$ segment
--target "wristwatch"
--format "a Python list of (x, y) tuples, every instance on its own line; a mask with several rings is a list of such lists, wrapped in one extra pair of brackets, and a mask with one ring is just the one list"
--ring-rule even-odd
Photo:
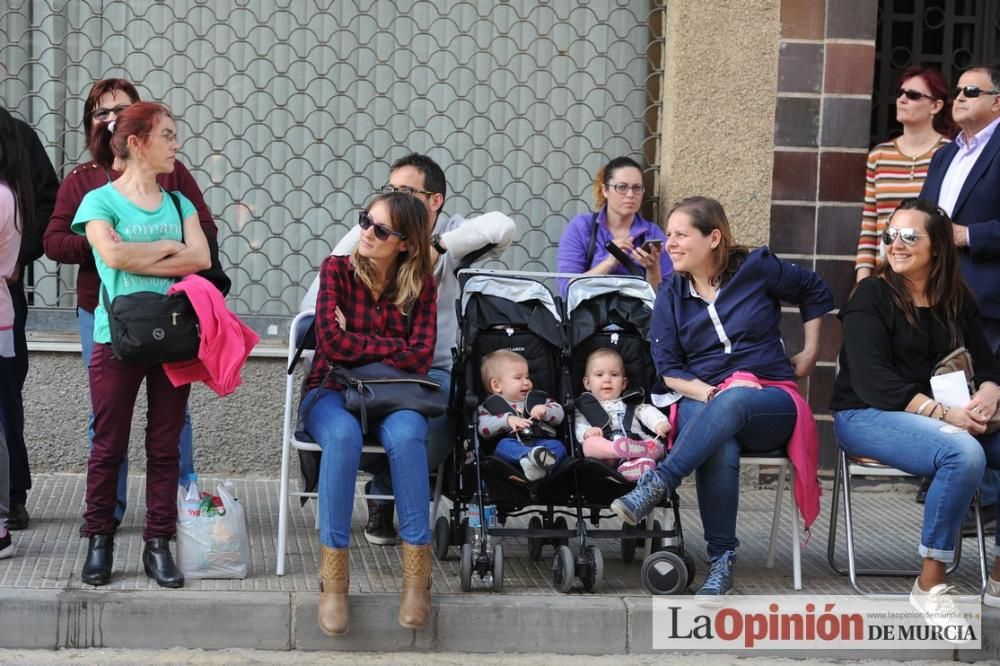
[(436, 250), (439, 255), (443, 255), (447, 253), (447, 248), (441, 243), (441, 234), (434, 234), (431, 238), (430, 242), (432, 247)]

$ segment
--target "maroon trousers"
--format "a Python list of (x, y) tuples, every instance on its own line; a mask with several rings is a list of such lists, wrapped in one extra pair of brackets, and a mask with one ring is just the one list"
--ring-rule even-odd
[(109, 344), (95, 344), (89, 368), (91, 397), (94, 416), (94, 441), (88, 464), (85, 517), (85, 535), (108, 534), (115, 532), (114, 516), (119, 469), (127, 453), (135, 403), (142, 381), (146, 380), (148, 408), (146, 438), (147, 471), (146, 476), (146, 516), (143, 539), (174, 536), (176, 530), (179, 447), (178, 442), (190, 389), (189, 384), (176, 389), (166, 376), (160, 364), (126, 363), (114, 358)]

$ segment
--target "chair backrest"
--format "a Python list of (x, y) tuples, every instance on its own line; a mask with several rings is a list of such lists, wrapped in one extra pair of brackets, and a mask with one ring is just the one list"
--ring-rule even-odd
[(306, 351), (314, 350), (316, 346), (315, 321), (315, 313), (311, 311), (303, 311), (296, 316), (291, 323), (289, 332), (288, 361), (287, 371), (288, 375), (293, 375), (296, 366)]

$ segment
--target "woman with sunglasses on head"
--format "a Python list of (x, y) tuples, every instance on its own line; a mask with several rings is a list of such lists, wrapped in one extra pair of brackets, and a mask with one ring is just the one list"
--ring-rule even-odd
[[(611, 509), (631, 526), (640, 523), (665, 497), (669, 497), (689, 474), (696, 473), (699, 504), (709, 559), (709, 571), (697, 594), (700, 604), (720, 605), (732, 588), (738, 540), (736, 536), (740, 452), (764, 452), (785, 447), (795, 471), (795, 497), (807, 529), (819, 513), (819, 486), (816, 478), (819, 438), (812, 412), (798, 391), (795, 379), (810, 375), (818, 358), (822, 316), (834, 306), (829, 289), (816, 273), (779, 259), (766, 246), (752, 250), (736, 244), (727, 215), (718, 201), (705, 197), (690, 197), (675, 204), (668, 213), (666, 250), (673, 263), (674, 276), (657, 293), (650, 331), (652, 355), (658, 375), (677, 400), (671, 406), (671, 419), (676, 439), (668, 456), (654, 469), (645, 472), (634, 490), (612, 502)], [(803, 323), (804, 345), (800, 352), (789, 359), (781, 335), (782, 301), (798, 305)]]
[[(122, 175), (124, 164), (109, 152), (102, 155), (93, 154), (94, 159), (75, 167), (63, 181), (59, 189), (54, 211), (44, 234), (45, 255), (58, 263), (79, 265), (76, 285), (78, 319), (84, 365), (88, 368), (93, 347), (94, 315), (97, 306), (100, 281), (90, 245), (86, 238), (72, 231), (71, 223), (85, 194), (116, 180)], [(83, 105), (83, 131), (89, 139), (96, 127), (108, 132), (110, 125), (128, 107), (140, 101), (137, 90), (131, 82), (123, 79), (105, 79), (94, 84)], [(184, 165), (175, 159), (173, 171), (156, 174), (157, 181), (166, 191), (178, 191), (194, 204), (202, 230), (208, 240), (213, 257), (218, 253), (216, 225), (196, 182)], [(180, 482), (185, 485), (195, 476), (193, 457), (193, 436), (190, 415), (186, 410), (184, 424), (179, 440), (180, 458)], [(126, 508), (128, 463), (122, 465), (118, 485), (115, 518), (120, 523)], [(87, 433), (91, 448), (93, 440), (93, 415), (89, 415)]]
[[(911, 603), (922, 611), (946, 610), (950, 605), (944, 570), (954, 559), (955, 539), (986, 466), (1000, 469), (1000, 433), (985, 434), (986, 425), (996, 412), (1000, 394), (1000, 370), (978, 322), (978, 305), (959, 272), (958, 257), (948, 216), (933, 203), (918, 199), (906, 201), (894, 212), (881, 238), (887, 258), (873, 276), (861, 282), (840, 314), (844, 340), (831, 405), (837, 437), (847, 455), (871, 458), (916, 476), (930, 478), (919, 551), (923, 559), (920, 575), (911, 590)], [(937, 363), (962, 345), (971, 352), (977, 389), (968, 405), (947, 407), (934, 399), (929, 380)], [(1000, 603), (1000, 582), (991, 584), (994, 605)], [(995, 565), (992, 578), (1000, 581), (1000, 564)]]
[[(558, 272), (594, 275), (631, 274), (627, 267), (605, 248), (610, 240), (643, 271), (646, 279), (655, 290), (672, 272), (671, 262), (662, 248), (666, 237), (659, 225), (643, 218), (639, 212), (644, 190), (642, 170), (638, 163), (627, 157), (617, 157), (601, 168), (595, 176), (594, 189), (596, 212), (581, 213), (570, 221), (559, 242), (557, 258)], [(560, 290), (565, 296), (568, 280), (559, 279)]]
[(876, 145), (868, 154), (863, 215), (855, 266), (857, 282), (869, 276), (884, 259), (880, 238), (892, 213), (901, 202), (918, 196), (926, 179), (932, 157), (942, 146), (948, 143), (957, 130), (952, 119), (948, 87), (940, 72), (930, 69), (911, 65), (901, 74), (896, 92), (896, 120), (902, 125), (903, 133), (894, 139)]
[[(436, 302), (425, 204), (410, 193), (379, 194), (360, 216), (361, 237), (350, 256), (331, 256), (322, 264), (316, 310), (316, 352), (301, 404), (301, 423), (323, 450), (320, 467), (318, 504), (322, 558), (318, 625), (327, 636), (343, 634), (349, 630), (349, 542), (356, 476), (361, 456), (363, 440), (359, 419), (346, 409), (342, 389), (330, 376), (332, 366), (354, 367), (379, 362), (406, 372), (426, 374), (431, 367), (436, 339)], [(403, 590), (398, 619), (401, 627), (423, 628), (431, 614), (430, 575), (431, 568), (429, 514), (430, 492), (424, 443), (428, 425), (427, 416), (402, 407), (378, 421), (369, 422), (369, 429), (385, 448), (390, 466), (402, 541)]]
[(168, 543), (176, 531), (179, 450), (177, 446), (191, 385), (173, 386), (161, 363), (120, 360), (113, 355), (107, 309), (117, 296), (145, 291), (165, 294), (177, 279), (208, 268), (211, 263), (209, 247), (194, 206), (183, 194), (165, 192), (156, 177), (173, 169), (179, 144), (174, 119), (165, 106), (141, 101), (122, 111), (110, 127), (96, 126), (91, 133), (90, 149), (100, 164), (116, 160), (124, 168), (119, 178), (85, 194), (70, 227), (90, 243), (101, 284), (101, 296), (94, 314), (94, 343), (89, 368), (94, 437), (88, 464), (84, 533), (90, 540), (81, 579), (88, 585), (104, 585), (110, 582), (114, 547), (116, 488), (129, 443), (134, 405), (141, 385), (145, 381), (148, 402), (145, 447), (147, 462), (143, 564), (146, 574), (163, 587), (180, 588), (185, 580), (172, 558)]

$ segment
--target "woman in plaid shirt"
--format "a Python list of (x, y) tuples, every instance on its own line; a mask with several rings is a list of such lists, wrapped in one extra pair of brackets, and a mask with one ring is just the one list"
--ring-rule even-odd
[[(425, 205), (409, 193), (380, 194), (360, 216), (361, 238), (350, 256), (331, 256), (322, 265), (316, 312), (317, 347), (313, 366), (306, 382), (307, 392), (302, 402), (304, 426), (323, 450), (319, 482), (319, 511), (322, 548), (321, 583), (317, 622), (326, 635), (344, 634), (349, 628), (348, 586), (349, 540), (356, 477), (363, 441), (359, 420), (345, 409), (341, 388), (327, 378), (332, 365), (354, 367), (377, 361), (409, 372), (427, 373), (431, 366), (436, 338), (436, 296), (432, 278)], [(404, 579), (399, 621), (406, 628), (422, 628), (430, 615), (430, 571), (429, 488), (424, 444), (428, 419), (414, 410), (401, 409), (386, 416), (372, 428), (388, 454), (399, 513)]]

